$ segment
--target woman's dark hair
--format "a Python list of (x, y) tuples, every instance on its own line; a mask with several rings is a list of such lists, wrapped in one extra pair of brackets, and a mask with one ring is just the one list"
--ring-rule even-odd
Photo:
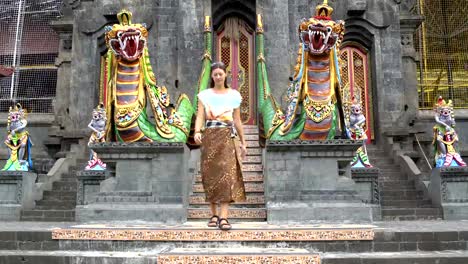
[[(211, 64), (211, 74), (216, 69), (222, 69), (226, 74), (226, 67), (224, 63), (222, 62), (215, 62)], [(212, 77), (211, 78), (210, 86), (212, 89), (215, 85), (215, 83)], [(224, 88), (229, 88), (227, 84), (227, 75), (224, 82)]]

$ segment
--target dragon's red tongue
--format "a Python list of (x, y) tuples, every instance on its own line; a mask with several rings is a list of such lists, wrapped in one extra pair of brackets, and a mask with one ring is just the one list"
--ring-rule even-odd
[(323, 43), (323, 39), (321, 35), (315, 34), (314, 34), (312, 38), (312, 45), (314, 49), (318, 50), (322, 47)]
[(137, 49), (136, 42), (135, 40), (131, 39), (129, 39), (127, 45), (127, 49), (126, 47), (127, 53), (130, 57), (131, 56), (135, 55)]

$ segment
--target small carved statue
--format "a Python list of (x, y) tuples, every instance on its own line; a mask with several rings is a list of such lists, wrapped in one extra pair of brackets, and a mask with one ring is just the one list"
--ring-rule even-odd
[(466, 166), (466, 163), (462, 159), (460, 155), (455, 148), (455, 144), (458, 140), (458, 136), (455, 130), (455, 122), (452, 102), (450, 99), (447, 103), (440, 95), (434, 108), (435, 112), (435, 118), (436, 124), (433, 128), (433, 135), (434, 133), (433, 141), (435, 157), (436, 167), (449, 167)]
[(366, 142), (368, 138), (366, 132), (364, 128), (366, 124), (366, 119), (362, 111), (362, 107), (359, 101), (354, 97), (350, 105), (348, 112), (348, 125), (346, 129), (348, 138), (355, 140), (363, 140), (363, 146), (359, 147), (351, 163), (351, 167), (364, 167), (368, 168), (373, 167), (370, 163), (368, 158), (366, 146)]
[[(105, 142), (105, 135), (106, 131), (107, 119), (106, 112), (103, 104), (101, 102), (93, 111), (92, 118), (91, 122), (87, 126), (93, 131), (88, 142), (88, 147), (91, 144), (96, 143)], [(90, 149), (90, 159), (87, 166), (86, 166), (85, 170), (105, 170), (107, 165), (98, 158), (97, 153)]]
[(28, 171), (32, 168), (31, 151), (32, 143), (29, 136), (29, 132), (26, 130), (27, 122), (26, 118), (27, 114), (26, 110), (22, 108), (21, 104), (17, 103), (14, 108), (10, 106), (7, 126), (8, 134), (7, 138), (4, 142), (8, 149), (9, 154), (9, 158), (6, 163), (2, 170), (13, 171)]

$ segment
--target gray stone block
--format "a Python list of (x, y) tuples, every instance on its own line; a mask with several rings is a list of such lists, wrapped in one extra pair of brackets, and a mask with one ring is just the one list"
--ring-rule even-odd
[(114, 143), (97, 144), (90, 147), (107, 163), (114, 162), (116, 166), (115, 176), (110, 175), (108, 179), (102, 182), (97, 192), (95, 187), (88, 186), (88, 193), (84, 190), (85, 196), (95, 196), (86, 203), (82, 203), (76, 210), (76, 221), (102, 221), (119, 219), (123, 221), (138, 220), (178, 223), (186, 222), (189, 190), (192, 179), (188, 172), (189, 168), (187, 164), (189, 159), (188, 150), (182, 143)]
[[(358, 185), (349, 177), (350, 173), (339, 173), (340, 169), (345, 171), (354, 154), (355, 149), (359, 147), (359, 143), (345, 140), (327, 141), (299, 142), (268, 142), (265, 157), (265, 195), (267, 206), (268, 222), (275, 223), (301, 221), (305, 222), (324, 221), (345, 221), (349, 220), (364, 221), (371, 221), (375, 219), (380, 219), (380, 207), (378, 203), (378, 198), (374, 200), (373, 182)], [(288, 156), (297, 157), (293, 160), (281, 160), (278, 158)], [(377, 200), (376, 205), (364, 203), (366, 199), (371, 201)]]

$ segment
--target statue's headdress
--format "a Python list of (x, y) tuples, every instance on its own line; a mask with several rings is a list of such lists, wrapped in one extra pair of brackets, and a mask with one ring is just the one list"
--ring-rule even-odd
[(105, 107), (103, 103), (99, 103), (95, 109), (93, 109), (93, 118), (95, 114), (96, 115), (101, 115), (102, 118), (106, 120), (107, 120), (107, 117)]
[(16, 121), (19, 119), (25, 119), (27, 115), (27, 111), (25, 108), (24, 110), (22, 106), (20, 103), (16, 103), (16, 104), (14, 107), (10, 106), (9, 111), (9, 113), (7, 122), (7, 126), (8, 132), (10, 129), (10, 124), (12, 120), (12, 119), (16, 119), (12, 121)]
[(331, 16), (333, 12), (333, 8), (327, 5), (328, 1), (329, 0), (324, 0), (322, 4), (317, 5), (316, 8), (315, 18), (318, 19), (327, 20), (331, 20)]
[(434, 106), (434, 110), (437, 110), (443, 108), (450, 108), (448, 109), (453, 110), (453, 105), (452, 100), (448, 100), (448, 102), (445, 101), (442, 96), (439, 96)]

